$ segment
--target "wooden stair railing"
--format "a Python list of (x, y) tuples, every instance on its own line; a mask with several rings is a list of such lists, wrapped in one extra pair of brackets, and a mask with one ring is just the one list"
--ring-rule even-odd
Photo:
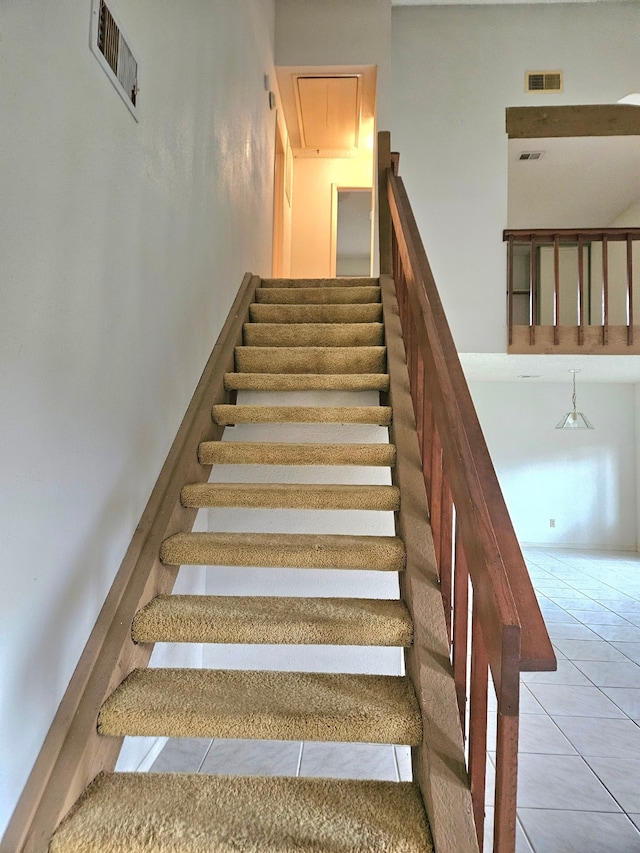
[(498, 483), (403, 182), (394, 172), (398, 160), (391, 155), (389, 133), (379, 133), (380, 280), (392, 273), (397, 293), (435, 548), (462, 729), (467, 740), (468, 768), (479, 847), (483, 847), (488, 711), (488, 678), (490, 674), (496, 696), (496, 775), (493, 853), (515, 853), (520, 671), (555, 670), (556, 659)]
[(640, 352), (640, 340), (634, 330), (638, 325), (634, 315), (634, 268), (640, 262), (640, 228), (614, 228), (562, 229), (507, 229), (502, 233), (507, 245), (507, 309), (508, 349), (510, 353), (583, 353), (636, 354)]
[(211, 354), (92, 633), (89, 638), (0, 846), (0, 853), (41, 853), (47, 849), (51, 837), (60, 820), (98, 773), (115, 767), (123, 738), (101, 738), (96, 729), (96, 720), (103, 701), (133, 669), (147, 665), (153, 646), (149, 644), (134, 644), (131, 634), (131, 623), (136, 612), (156, 596), (171, 593), (179, 567), (162, 564), (159, 558), (160, 544), (171, 534), (192, 529), (198, 509), (182, 506), (180, 492), (185, 482), (207, 482), (212, 466), (198, 464), (198, 447), (201, 442), (220, 439), (224, 428), (212, 423), (211, 404), (230, 402), (230, 393), (224, 389), (224, 374), (233, 370), (235, 346), (242, 343), (242, 330), (260, 278), (247, 273), (244, 278), (228, 317)]

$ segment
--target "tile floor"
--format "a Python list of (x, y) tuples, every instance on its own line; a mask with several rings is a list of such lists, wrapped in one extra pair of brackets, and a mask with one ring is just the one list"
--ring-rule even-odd
[[(604, 552), (535, 548), (523, 549), (558, 658), (558, 672), (523, 674), (519, 774), (518, 853), (640, 853), (640, 555), (628, 552)], [(153, 770), (341, 777), (404, 780), (410, 778), (409, 750), (404, 747), (382, 747), (371, 744), (333, 744), (207, 740), (170, 741), (153, 765)], [(492, 813), (491, 796), (487, 798), (487, 831), (491, 830)]]

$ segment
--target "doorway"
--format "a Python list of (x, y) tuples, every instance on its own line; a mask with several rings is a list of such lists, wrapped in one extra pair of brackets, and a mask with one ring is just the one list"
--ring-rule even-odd
[(333, 276), (370, 276), (372, 255), (372, 187), (339, 187), (334, 184), (332, 188), (332, 220), (331, 265)]

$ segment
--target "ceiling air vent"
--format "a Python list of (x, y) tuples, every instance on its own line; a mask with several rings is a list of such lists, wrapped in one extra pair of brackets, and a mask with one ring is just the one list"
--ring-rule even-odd
[(528, 152), (520, 152), (519, 156), (519, 160), (523, 161), (526, 160), (537, 160), (541, 159), (544, 153), (543, 151), (532, 151)]
[(91, 48), (109, 78), (133, 114), (137, 119), (136, 111), (138, 96), (138, 64), (120, 27), (115, 20), (104, 0), (93, 0), (92, 9), (91, 42)]
[(555, 93), (563, 91), (563, 76), (561, 71), (538, 71), (534, 72), (526, 72), (525, 79), (525, 92), (542, 92)]

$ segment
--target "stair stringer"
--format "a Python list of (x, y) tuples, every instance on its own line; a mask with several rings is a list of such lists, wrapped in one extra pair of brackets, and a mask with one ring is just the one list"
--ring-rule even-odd
[(46, 853), (54, 830), (88, 785), (100, 772), (114, 770), (123, 738), (103, 738), (97, 733), (96, 720), (103, 702), (132, 670), (147, 665), (153, 649), (153, 644), (134, 644), (131, 635), (131, 624), (136, 612), (158, 595), (171, 593), (179, 567), (162, 565), (159, 559), (160, 544), (170, 534), (192, 530), (198, 510), (181, 505), (180, 492), (185, 482), (206, 482), (212, 467), (198, 463), (198, 446), (205, 441), (220, 440), (224, 428), (211, 421), (211, 405), (230, 403), (230, 395), (224, 386), (224, 375), (234, 369), (235, 347), (242, 343), (242, 333), (260, 278), (247, 272), (244, 278), (190, 403), (120, 567), (73, 675), (0, 845), (0, 853)]
[(414, 622), (414, 644), (405, 650), (406, 670), (414, 685), (423, 718), (423, 743), (412, 750), (413, 774), (421, 790), (433, 837), (435, 849), (440, 853), (478, 853), (479, 848), (473, 817), (472, 803), (444, 616), (420, 454), (394, 282), (390, 276), (381, 275), (380, 279), (390, 380), (389, 401), (393, 411), (389, 441), (397, 447), (397, 461), (392, 473), (392, 483), (401, 489), (400, 511), (396, 514), (397, 535), (403, 539), (406, 549), (406, 568), (400, 578), (401, 595)]

